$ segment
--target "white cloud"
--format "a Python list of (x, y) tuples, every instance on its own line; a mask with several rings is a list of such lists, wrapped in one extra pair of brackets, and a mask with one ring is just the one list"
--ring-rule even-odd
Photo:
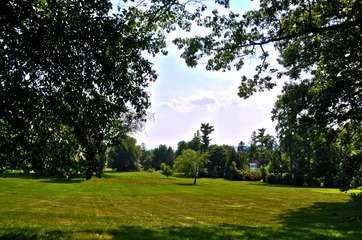
[(167, 108), (177, 112), (182, 112), (186, 113), (203, 110), (204, 111), (214, 111), (219, 108), (229, 104), (235, 103), (236, 97), (230, 97), (230, 92), (206, 91), (198, 91), (188, 96), (178, 96), (168, 101), (159, 103), (161, 104), (156, 104), (156, 109), (160, 107), (161, 108)]
[(235, 93), (237, 89), (226, 89), (219, 91), (196, 91), (187, 96), (176, 96), (169, 101), (160, 103), (153, 106), (154, 117), (153, 121), (149, 121), (143, 131), (136, 134), (138, 142), (145, 142), (148, 147), (154, 147), (160, 144), (167, 144), (176, 147), (178, 141), (191, 139), (195, 131), (199, 128), (201, 123), (207, 122), (215, 126), (215, 132), (212, 133), (212, 143), (235, 145), (241, 140), (245, 142), (249, 142), (252, 131), (262, 128), (267, 128), (269, 133), (274, 134), (275, 125), (271, 120), (271, 111), (277, 96), (280, 91), (280, 86), (278, 88), (269, 92), (262, 93), (258, 93), (246, 100), (239, 98)]

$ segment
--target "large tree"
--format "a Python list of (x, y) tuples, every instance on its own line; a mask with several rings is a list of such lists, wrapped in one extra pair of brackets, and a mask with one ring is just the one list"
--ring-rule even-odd
[[(242, 15), (231, 13), (227, 16), (219, 15), (218, 11), (214, 11), (212, 16), (205, 17), (199, 24), (212, 29), (211, 34), (185, 39), (178, 39), (174, 42), (180, 47), (184, 49), (183, 57), (188, 65), (195, 66), (200, 60), (204, 61), (205, 57), (209, 59), (206, 68), (210, 70), (227, 70), (233, 67), (240, 69), (244, 64), (245, 59), (251, 55), (259, 57), (260, 61), (257, 65), (254, 76), (243, 76), (239, 90), (240, 97), (247, 98), (255, 92), (273, 88), (277, 83), (276, 79), (285, 76), (296, 84), (302, 83), (306, 88), (304, 95), (309, 97), (309, 104), (298, 110), (297, 115), (308, 115), (315, 125), (324, 128), (330, 126), (341, 131), (347, 128), (352, 123), (358, 126), (362, 125), (362, 43), (361, 39), (362, 17), (362, 1), (336, 0), (325, 1), (315, 0), (260, 0), (260, 4), (258, 9), (248, 11)], [(272, 45), (279, 51), (278, 62), (284, 67), (282, 68), (273, 63), (269, 50)], [(230, 1), (217, 1), (227, 6)], [(292, 132), (287, 132), (290, 139)]]
[(124, 136), (116, 145), (112, 147), (107, 150), (107, 160), (108, 166), (119, 171), (140, 171), (140, 167), (141, 147), (136, 145), (136, 139), (128, 136)]
[(164, 163), (168, 164), (170, 167), (171, 165), (172, 167), (175, 156), (173, 149), (170, 147), (166, 147), (168, 146), (162, 144), (153, 150), (152, 157), (152, 167), (157, 170), (160, 170), (161, 168), (161, 164)]
[[(290, 163), (290, 176), (302, 185), (305, 180), (309, 184), (322, 184), (326, 186), (334, 186), (338, 185), (345, 189), (351, 187), (357, 182), (353, 180), (359, 176), (359, 171), (361, 164), (362, 154), (362, 149), (358, 142), (362, 136), (361, 125), (354, 121), (348, 123), (338, 127), (318, 124), (309, 114), (305, 113), (304, 109), (310, 104), (313, 97), (308, 91), (308, 82), (304, 81), (297, 84), (288, 84), (284, 87), (282, 95), (278, 98), (273, 111), (273, 117), (277, 122), (277, 130), (280, 141), (280, 148), (288, 158)], [(345, 136), (348, 131), (349, 137)]]
[[(13, 166), (12, 160), (21, 161), (23, 166), (28, 166), (41, 174), (50, 158), (54, 163), (63, 158), (74, 159), (75, 154), (81, 154), (86, 160), (86, 177), (90, 178), (95, 171), (99, 177), (103, 167), (100, 163), (107, 144), (111, 144), (122, 135), (134, 128), (145, 119), (146, 110), (149, 106), (149, 95), (145, 88), (156, 79), (156, 74), (145, 52), (154, 55), (165, 50), (165, 34), (174, 29), (177, 24), (182, 28), (188, 29), (187, 21), (193, 18), (192, 14), (186, 11), (186, 5), (182, 2), (170, 0), (143, 1), (142, 8), (131, 1), (120, 5), (118, 11), (114, 11), (109, 0), (61, 0), (23, 0), (17, 1), (11, 0), (0, 3), (0, 75), (1, 83), (0, 87), (1, 161)], [(61, 145), (71, 154), (60, 151), (48, 151)]]
[(223, 146), (215, 145), (211, 145), (208, 150), (207, 152), (206, 165), (207, 173), (209, 177), (224, 177), (224, 174), (227, 161), (227, 154), (226, 150)]

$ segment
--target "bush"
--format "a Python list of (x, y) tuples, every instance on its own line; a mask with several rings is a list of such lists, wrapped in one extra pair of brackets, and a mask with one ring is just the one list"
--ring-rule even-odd
[(260, 167), (260, 171), (262, 180), (265, 182), (268, 180), (266, 178), (268, 170), (266, 169), (269, 168), (264, 165)]
[(169, 165), (165, 163), (161, 163), (160, 167), (161, 169), (161, 174), (165, 175), (167, 178), (171, 175), (172, 175), (172, 169)]
[(259, 170), (253, 171), (250, 170), (250, 169), (246, 169), (241, 171), (242, 177), (243, 180), (250, 181), (258, 181), (262, 179), (262, 175), (260, 171)]
[(351, 198), (353, 201), (362, 203), (362, 192), (358, 193), (351, 193)]
[(0, 167), (0, 177), (7, 177), (9, 174), (9, 170), (4, 167)]
[(230, 166), (229, 165), (226, 171), (225, 170), (225, 174), (224, 178), (230, 180), (243, 180), (243, 177), (242, 170), (240, 170), (238, 169), (235, 161), (233, 161)]

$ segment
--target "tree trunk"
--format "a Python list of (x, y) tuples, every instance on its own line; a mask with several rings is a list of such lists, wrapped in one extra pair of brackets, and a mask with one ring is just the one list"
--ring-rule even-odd
[(196, 183), (198, 175), (198, 169), (194, 176), (194, 180), (193, 185), (196, 185)]
[(290, 157), (290, 166), (289, 173), (291, 182), (295, 181), (294, 180), (294, 159), (292, 147), (292, 136), (290, 132), (287, 134), (289, 134), (288, 145), (288, 149)]
[(94, 172), (96, 172), (96, 154), (93, 146), (88, 145), (86, 148), (86, 155), (87, 167), (85, 175), (87, 180), (91, 179), (93, 175)]

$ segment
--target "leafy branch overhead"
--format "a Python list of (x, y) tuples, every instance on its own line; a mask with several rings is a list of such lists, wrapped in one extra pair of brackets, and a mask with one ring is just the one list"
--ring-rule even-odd
[[(300, 78), (302, 72), (309, 72), (313, 74), (321, 67), (325, 68), (334, 65), (336, 69), (344, 70), (346, 62), (335, 65), (334, 60), (340, 59), (340, 56), (348, 55), (348, 61), (359, 61), (361, 54), (357, 52), (350, 52), (357, 47), (360, 51), (360, 38), (362, 19), (362, 1), (352, 1), (340, 0), (324, 1), (302, 0), (296, 1), (288, 0), (284, 1), (266, 0), (261, 0), (259, 9), (246, 12), (242, 15), (232, 12), (227, 16), (219, 14), (217, 10), (213, 11), (211, 16), (205, 16), (202, 22), (203, 26), (212, 30), (210, 34), (203, 36), (198, 36), (186, 39), (179, 38), (174, 41), (178, 47), (184, 49), (182, 56), (188, 65), (194, 66), (205, 57), (209, 59), (206, 68), (210, 70), (229, 70), (234, 67), (238, 70), (243, 67), (246, 57), (253, 55), (259, 57), (260, 61), (256, 68), (255, 76), (243, 76), (239, 90), (239, 96), (246, 98), (254, 92), (272, 88), (277, 83), (272, 77), (286, 75), (294, 79)], [(266, 49), (269, 44), (273, 44), (280, 52), (279, 62), (285, 67), (286, 72), (278, 71), (270, 62), (271, 57)], [(323, 62), (323, 59), (332, 60), (331, 64)], [(332, 48), (339, 51), (331, 51)]]
[[(305, 0), (260, 0), (259, 8), (240, 15), (232, 12), (227, 16), (219, 14), (217, 10), (213, 11), (211, 16), (203, 16), (199, 24), (211, 30), (209, 34), (190, 38), (178, 38), (174, 42), (183, 52), (182, 56), (189, 66), (194, 66), (208, 58), (206, 70), (240, 70), (244, 65), (245, 60), (250, 57), (257, 60), (257, 65), (253, 76), (242, 76), (239, 91), (239, 97), (247, 98), (256, 92), (273, 88), (280, 78), (289, 79), (285, 84), (282, 93), (278, 98), (273, 111), (273, 119), (277, 121), (277, 130), (282, 150), (289, 158), (290, 165), (289, 169), (293, 178), (304, 178), (303, 171), (308, 172), (309, 168), (316, 164), (330, 174), (327, 178), (330, 183), (337, 174), (339, 166), (343, 169), (340, 175), (343, 187), (348, 189), (358, 177), (361, 167), (362, 151), (359, 139), (361, 135), (362, 117), (362, 30), (362, 1), (352, 0), (333, 0), (329, 1)], [(267, 51), (273, 47), (279, 52), (279, 57), (273, 56)], [(342, 153), (337, 160), (336, 152)], [(276, 58), (279, 64), (273, 62)], [(316, 173), (322, 175), (326, 173)]]

